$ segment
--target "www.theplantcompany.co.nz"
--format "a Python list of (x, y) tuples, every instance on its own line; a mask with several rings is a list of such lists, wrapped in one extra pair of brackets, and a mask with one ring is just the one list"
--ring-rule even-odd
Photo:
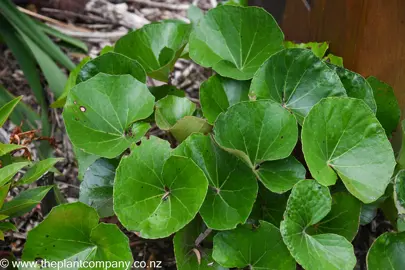
[(67, 260), (57, 261), (42, 260), (34, 261), (12, 261), (5, 258), (0, 259), (0, 268), (7, 268), (11, 266), (18, 269), (25, 268), (38, 268), (42, 269), (46, 268), (61, 269), (81, 269), (86, 268), (109, 269), (118, 269), (116, 268), (125, 269), (138, 268), (143, 269), (147, 268), (156, 269), (162, 268), (162, 262), (160, 261), (100, 261), (80, 261), (82, 260), (72, 261)]

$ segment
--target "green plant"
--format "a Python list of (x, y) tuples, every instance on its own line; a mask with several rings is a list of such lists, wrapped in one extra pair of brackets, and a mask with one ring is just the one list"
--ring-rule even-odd
[[(361, 75), (329, 62), (331, 58), (323, 59), (328, 46), (317, 44), (311, 49), (323, 48), (320, 54), (304, 48), (284, 48), (284, 36), (272, 16), (260, 8), (223, 5), (210, 11), (193, 26), (175, 21), (157, 22), (130, 33), (118, 41), (114, 50), (84, 63), (71, 74), (63, 115), (69, 137), (75, 147), (84, 178), (81, 187), (80, 202), (56, 207), (42, 223), (28, 234), (23, 259), (74, 260), (84, 257), (89, 260), (131, 261), (127, 238), (115, 225), (99, 223), (99, 218), (116, 215), (123, 226), (144, 238), (163, 238), (174, 234), (174, 250), (178, 269), (244, 268), (257, 269), (295, 269), (298, 262), (304, 269), (354, 269), (356, 261), (352, 242), (360, 225), (371, 221), (359, 217), (369, 211), (369, 216), (389, 198), (394, 199), (398, 208), (391, 208), (402, 218), (404, 203), (404, 174), (401, 170), (392, 188), (395, 165), (400, 171), (404, 165), (402, 152), (398, 158), (398, 166), (389, 139), (399, 120), (399, 108), (391, 87), (374, 78), (364, 79)], [(200, 102), (204, 117), (200, 117), (195, 105), (179, 90), (169, 85), (147, 89), (145, 75), (167, 82), (174, 64), (187, 45), (190, 59), (202, 66), (213, 69), (216, 73), (200, 86)], [(380, 235), (371, 249), (367, 260), (369, 269), (402, 269), (405, 258), (400, 252), (405, 244), (403, 232)], [(147, 134), (151, 123), (174, 137), (166, 136), (169, 141)], [(392, 224), (399, 232), (403, 227)]]
[[(9, 191), (11, 188), (27, 184), (31, 184), (37, 180), (62, 159), (52, 158), (33, 163), (24, 155), (20, 157), (15, 157), (13, 152), (26, 151), (23, 153), (29, 153), (27, 147), (22, 144), (6, 144), (0, 143), (0, 158), (1, 162), (0, 175), (0, 239), (4, 241), (4, 232), (11, 230), (17, 230), (15, 226), (9, 219), (22, 215), (32, 210), (44, 197), (53, 186), (43, 186), (23, 191), (17, 196), (9, 201), (5, 201)], [(10, 116), (22, 97), (17, 97), (0, 108), (0, 125), (1, 127)], [(15, 175), (24, 168), (28, 168), (23, 176), (14, 180)]]
[(45, 92), (41, 83), (40, 75), (37, 69), (38, 64), (47, 82), (50, 89), (53, 93), (55, 98), (59, 98), (62, 93), (67, 80), (65, 73), (59, 67), (57, 63), (71, 71), (75, 66), (68, 57), (62, 51), (46, 34), (53, 36), (62, 41), (87, 53), (87, 45), (80, 41), (65, 35), (42, 23), (33, 20), (26, 15), (20, 12), (10, 0), (2, 0), (0, 3), (0, 36), (4, 42), (12, 52), (19, 64), (26, 77), (28, 83), (31, 88), (36, 99), (41, 108), (41, 123), (42, 133), (45, 137), (50, 135), (50, 126), (48, 118), (48, 104)]

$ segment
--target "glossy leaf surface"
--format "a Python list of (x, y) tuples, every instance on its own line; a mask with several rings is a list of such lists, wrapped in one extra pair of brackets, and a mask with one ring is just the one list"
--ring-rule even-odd
[(372, 111), (362, 100), (350, 98), (329, 98), (323, 100), (313, 107), (306, 119), (302, 131), (302, 140), (304, 156), (313, 177), (320, 183), (324, 185), (334, 185), (339, 175), (349, 192), (365, 203), (373, 202), (383, 195), (392, 175), (395, 165), (395, 161), (393, 151), (383, 129)]
[(144, 119), (151, 115), (153, 111), (154, 102), (154, 98), (145, 85), (129, 75), (109, 75), (100, 73), (91, 79), (76, 86), (70, 91), (63, 114), (67, 132), (74, 146), (83, 150), (86, 152), (100, 156), (110, 158), (116, 157), (132, 144), (138, 141), (145, 133), (133, 134), (131, 128), (134, 122)]
[(232, 78), (238, 80), (247, 80), (252, 78), (254, 74), (269, 56), (282, 49), (282, 43), (284, 36), (273, 17), (263, 9), (255, 7), (246, 7), (230, 6), (224, 5), (208, 11), (204, 18), (199, 23), (190, 36), (190, 45), (189, 43), (190, 56), (195, 62), (204, 67), (211, 67), (222, 76)]

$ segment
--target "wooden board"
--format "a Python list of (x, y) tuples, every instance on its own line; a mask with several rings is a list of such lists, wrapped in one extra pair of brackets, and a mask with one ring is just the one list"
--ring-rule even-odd
[(331, 52), (344, 58), (344, 66), (367, 77), (373, 75), (392, 85), (398, 98), (404, 115), (405, 110), (405, 0), (311, 0), (311, 12), (305, 7), (301, 0), (287, 0), (281, 25), (287, 39), (301, 42), (316, 41), (329, 41)]

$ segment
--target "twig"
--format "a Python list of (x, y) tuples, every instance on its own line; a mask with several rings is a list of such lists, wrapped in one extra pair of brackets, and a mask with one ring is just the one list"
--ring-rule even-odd
[(89, 30), (84, 28), (78, 27), (64, 23), (55, 19), (39, 14), (36, 13), (29, 10), (25, 9), (21, 7), (17, 7), (20, 11), (28, 15), (33, 17), (47, 22), (58, 26), (63, 28), (67, 28), (73, 30), (85, 32), (89, 32)]
[(179, 11), (184, 10), (189, 10), (187, 9), (191, 6), (188, 4), (172, 4), (161, 2), (156, 2), (148, 0), (128, 0), (128, 2), (131, 2), (146, 5), (151, 7), (168, 9), (171, 10), (175, 10)]
[(57, 26), (50, 25), (50, 26), (63, 33), (70, 36), (79, 38), (88, 39), (106, 40), (107, 39), (112, 40), (116, 40), (128, 33), (128, 31), (124, 30), (123, 31), (105, 32), (91, 32), (73, 31), (61, 28)]
[(196, 247), (200, 246), (201, 242), (211, 233), (212, 229), (208, 229), (208, 227), (204, 232), (199, 235), (195, 241), (195, 245)]
[(57, 14), (80, 19), (89, 22), (106, 23), (110, 23), (109, 21), (99, 16), (98, 16), (91, 14), (81, 14), (66, 10), (61, 10), (49, 8), (42, 8), (41, 10), (45, 12)]

